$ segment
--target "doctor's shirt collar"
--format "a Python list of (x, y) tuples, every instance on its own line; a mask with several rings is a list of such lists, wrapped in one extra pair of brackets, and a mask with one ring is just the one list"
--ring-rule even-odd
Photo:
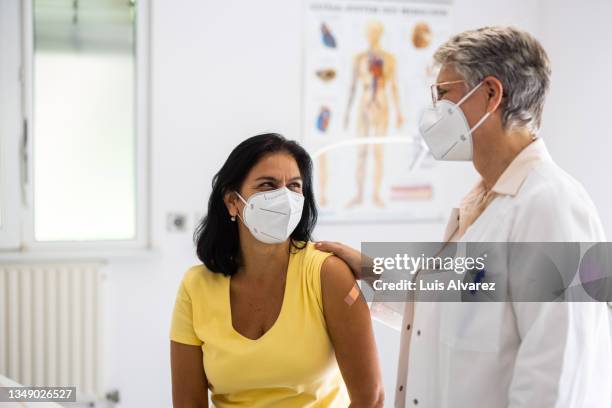
[(515, 196), (530, 172), (539, 162), (552, 160), (542, 138), (537, 138), (520, 152), (508, 166), (501, 175), (491, 190), (498, 194)]

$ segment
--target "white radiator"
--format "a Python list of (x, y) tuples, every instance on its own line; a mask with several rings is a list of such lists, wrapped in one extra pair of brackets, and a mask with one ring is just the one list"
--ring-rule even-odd
[(24, 385), (41, 386), (76, 386), (78, 401), (92, 401), (104, 398), (102, 356), (102, 275), (98, 264), (49, 263), (45, 264), (0, 264), (0, 373)]

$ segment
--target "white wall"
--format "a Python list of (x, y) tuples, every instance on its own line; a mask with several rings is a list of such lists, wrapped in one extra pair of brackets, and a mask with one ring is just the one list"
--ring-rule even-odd
[[(164, 230), (166, 212), (186, 212), (192, 227), (194, 213), (203, 211), (213, 175), (236, 144), (246, 137), (265, 131), (277, 131), (291, 138), (300, 138), (301, 36), (301, 0), (218, 1), (184, 0), (166, 1), (153, 1), (152, 132), (153, 237), (160, 254), (149, 259), (110, 262), (107, 281), (109, 304), (106, 317), (109, 358), (107, 368), (110, 385), (119, 388), (122, 398), (121, 407), (171, 407), (168, 331), (170, 316), (177, 285), (187, 267), (196, 263), (190, 234), (168, 233)], [(491, 24), (512, 24), (533, 31), (539, 28), (537, 3), (529, 0), (455, 0), (455, 31)], [(342, 241), (358, 246), (360, 240), (438, 240), (443, 225), (387, 225), (323, 226), (317, 230), (317, 237)], [(388, 405), (392, 401), (397, 354), (397, 335), (376, 324), (375, 328), (383, 366)], [(557, 109), (563, 109), (563, 104), (556, 103)]]
[(583, 184), (591, 196), (599, 211), (608, 239), (612, 239), (612, 161), (610, 157), (612, 150), (612, 126), (610, 122), (612, 103), (612, 44), (610, 40), (610, 17), (612, 13), (612, 3), (608, 0), (591, 0), (584, 2), (565, 0), (542, 0), (540, 25), (541, 39), (550, 57), (553, 71), (550, 97), (545, 110), (542, 134), (548, 145), (554, 159), (567, 171)]

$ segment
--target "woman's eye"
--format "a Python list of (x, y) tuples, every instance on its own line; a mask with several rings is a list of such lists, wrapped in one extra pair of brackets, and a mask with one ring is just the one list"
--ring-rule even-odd
[(289, 185), (290, 188), (294, 190), (301, 190), (301, 184), (297, 183), (293, 183)]
[(275, 187), (273, 183), (271, 182), (265, 182), (259, 185), (260, 189), (262, 187), (269, 188), (273, 188)]

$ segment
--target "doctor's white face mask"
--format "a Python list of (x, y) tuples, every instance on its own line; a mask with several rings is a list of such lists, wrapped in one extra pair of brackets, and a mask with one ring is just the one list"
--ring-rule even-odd
[(473, 142), (472, 133), (492, 114), (488, 111), (476, 124), (471, 130), (463, 112), (459, 106), (472, 95), (484, 83), (481, 82), (469, 92), (456, 104), (447, 100), (440, 100), (436, 102), (436, 106), (423, 112), (419, 124), (419, 130), (424, 140), (435, 159), (449, 161), (470, 161), (473, 157)]
[(237, 196), (245, 203), (241, 219), (255, 238), (263, 243), (272, 244), (284, 242), (291, 234), (297, 226), (301, 219), (304, 201), (303, 195), (292, 191), (285, 187), (274, 190), (261, 192), (251, 195), (247, 201), (236, 191)]

